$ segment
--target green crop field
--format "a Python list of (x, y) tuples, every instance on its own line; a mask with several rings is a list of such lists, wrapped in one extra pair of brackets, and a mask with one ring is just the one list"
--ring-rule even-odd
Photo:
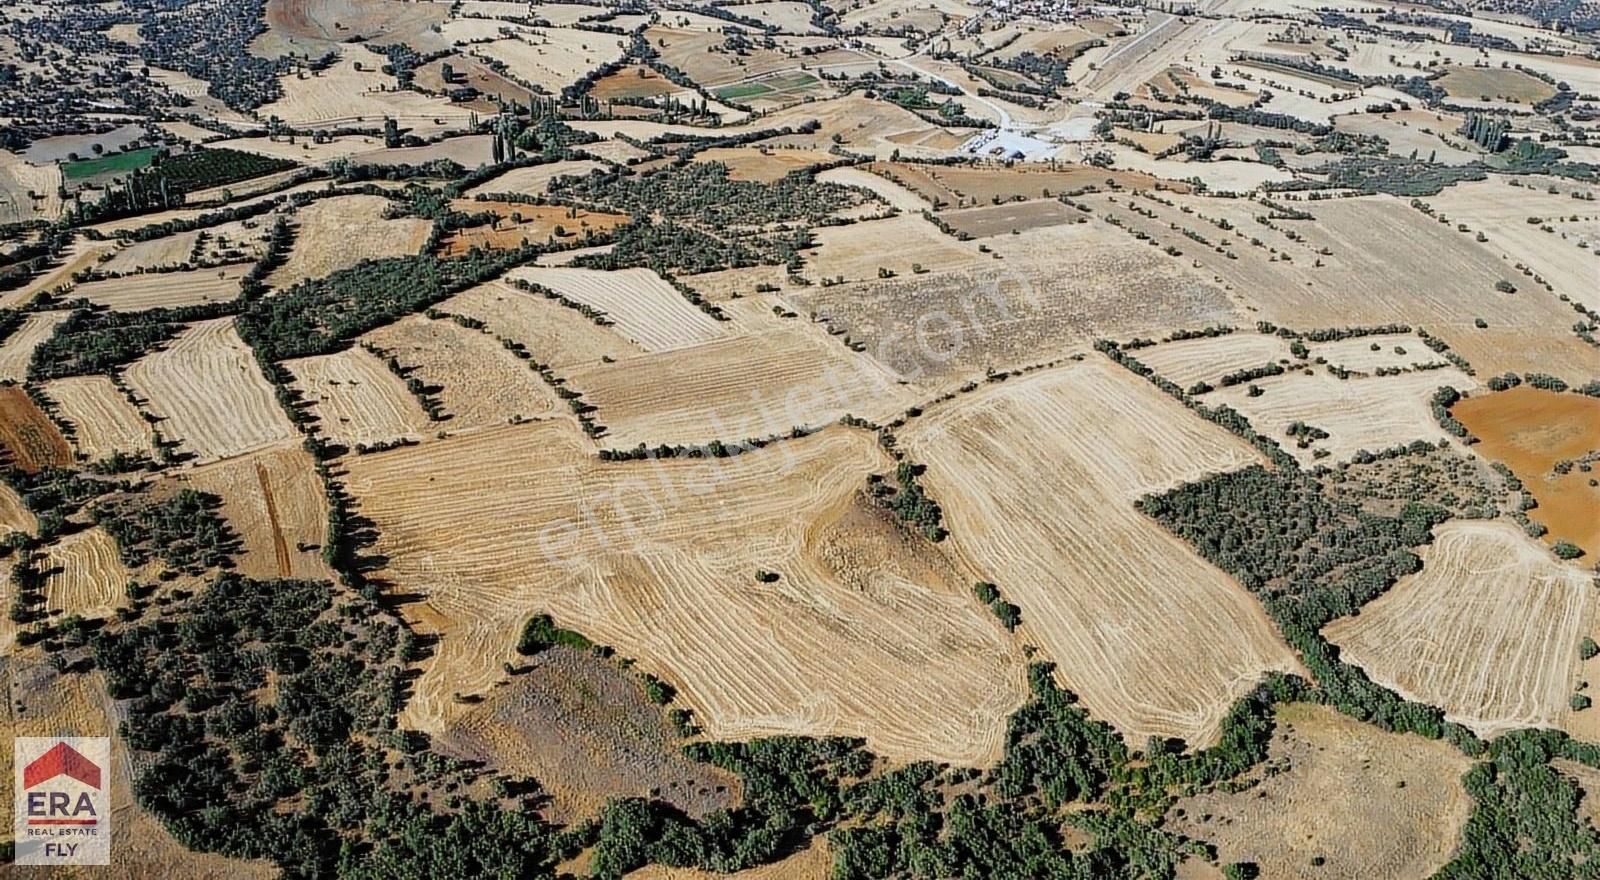
[(716, 90), (716, 94), (719, 98), (728, 99), (738, 99), (758, 96), (772, 93), (773, 89), (761, 83), (753, 82), (728, 86)]
[(126, 172), (147, 166), (156, 152), (155, 148), (144, 148), (125, 152), (112, 154), (88, 160), (64, 163), (62, 167), (63, 176), (69, 179), (81, 179), (104, 174)]

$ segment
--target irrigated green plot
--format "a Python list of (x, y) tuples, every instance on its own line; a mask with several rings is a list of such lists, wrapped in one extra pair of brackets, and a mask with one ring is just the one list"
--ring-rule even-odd
[(62, 170), (64, 177), (68, 179), (82, 179), (103, 174), (127, 172), (142, 168), (149, 164), (156, 152), (156, 148), (144, 148), (98, 157), (94, 159), (63, 163)]
[(750, 82), (731, 85), (717, 89), (715, 93), (720, 99), (731, 99), (735, 100), (743, 98), (755, 97), (772, 93), (773, 89), (759, 82)]

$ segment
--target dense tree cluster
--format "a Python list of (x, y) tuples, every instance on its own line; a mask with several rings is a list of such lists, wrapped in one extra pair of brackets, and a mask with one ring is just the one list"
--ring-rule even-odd
[(91, 511), (93, 519), (117, 542), (122, 560), (129, 568), (136, 568), (158, 556), (169, 570), (200, 575), (210, 568), (231, 566), (231, 558), (241, 547), (239, 539), (220, 514), (222, 500), (219, 496), (185, 488), (164, 499), (154, 500), (142, 494), (100, 502)]

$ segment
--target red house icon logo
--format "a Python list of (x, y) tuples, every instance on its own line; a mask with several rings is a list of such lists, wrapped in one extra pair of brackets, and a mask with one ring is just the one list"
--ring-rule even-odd
[(59, 776), (65, 775), (97, 790), (101, 788), (101, 767), (64, 742), (59, 742), (44, 754), (26, 766), (23, 773), (23, 788), (30, 789)]

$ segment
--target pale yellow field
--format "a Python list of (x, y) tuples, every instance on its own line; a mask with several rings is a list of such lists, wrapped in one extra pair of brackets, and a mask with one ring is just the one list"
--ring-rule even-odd
[(72, 442), (77, 452), (92, 462), (117, 452), (154, 455), (152, 428), (109, 378), (104, 376), (83, 376), (53, 380), (43, 385), (44, 393), (59, 405), (61, 415), (76, 427)]
[(513, 169), (467, 191), (465, 195), (469, 197), (486, 194), (516, 193), (533, 196), (543, 195), (550, 180), (562, 176), (583, 176), (594, 170), (607, 167), (601, 163), (590, 160), (568, 160)]
[(1589, 631), (1594, 608), (1590, 577), (1573, 565), (1559, 564), (1539, 543), (1526, 537), (1514, 523), (1493, 521), (1453, 521), (1436, 528), (1434, 544), (1421, 548), (1424, 567), (1366, 606), (1358, 615), (1336, 621), (1325, 629), (1326, 637), (1376, 680), (1415, 700), (1444, 708), (1448, 717), (1486, 736), (1517, 728), (1556, 726), (1569, 711), (1568, 699), (1574, 690), (1579, 658), (1578, 643)]
[(1297, 670), (1297, 662), (1253, 598), (1222, 572), (1197, 557), (1189, 546), (1134, 509), (1135, 499), (1203, 476), (1252, 464), (1258, 457), (1245, 443), (1194, 416), (1139, 376), (1098, 357), (991, 385), (932, 411), (899, 432), (911, 460), (927, 465), (921, 482), (944, 509), (951, 552), (1022, 609), (1021, 637), (1041, 648), (1041, 659), (1053, 660), (1062, 684), (1078, 694), (1092, 714), (1113, 724), (1136, 744), (1150, 736), (1181, 737), (1194, 747), (1210, 742), (1225, 711), (1269, 670)]
[(62, 538), (42, 551), (41, 569), (48, 573), (45, 586), (46, 604), (50, 610), (90, 617), (105, 616), (124, 603), (126, 598), (124, 589), (131, 575), (120, 559), (116, 542), (102, 529), (95, 527)]
[(1288, 763), (1284, 772), (1263, 774), (1255, 786), (1234, 793), (1218, 792), (1180, 800), (1168, 817), (1167, 829), (1216, 844), (1221, 864), (1243, 861), (1257, 863), (1262, 877), (1306, 880), (1365, 877), (1421, 880), (1444, 866), (1455, 849), (1473, 803), (1459, 781), (1472, 762), (1447, 743), (1411, 735), (1392, 734), (1316, 705), (1290, 704), (1279, 708), (1268, 761)]
[(0, 484), (0, 539), (16, 531), (31, 532), (37, 527), (36, 519), (13, 489), (8, 485)]
[(230, 301), (238, 297), (241, 279), (251, 267), (251, 263), (238, 263), (217, 268), (177, 272), (148, 273), (79, 284), (73, 294), (118, 311), (137, 311), (161, 307), (168, 308)]
[(612, 322), (615, 330), (647, 352), (659, 352), (711, 342), (729, 335), (730, 331), (725, 322), (719, 322), (701, 311), (652, 270), (639, 268), (610, 272), (571, 268), (524, 268), (512, 271), (511, 276), (550, 288), (578, 302), (602, 310)]
[(483, 321), (493, 334), (523, 344), (536, 360), (551, 365), (559, 375), (574, 364), (597, 361), (606, 356), (616, 359), (640, 353), (640, 349), (610, 328), (597, 326), (588, 318), (540, 295), (524, 292), (501, 280), (464, 291), (440, 304), (438, 310)]
[[(380, 123), (384, 117), (394, 118), (401, 126), (426, 131), (466, 126), (470, 120), (470, 110), (445, 99), (398, 88), (394, 77), (381, 73), (379, 56), (351, 48), (343, 51), (340, 60), (316, 75), (299, 76), (290, 74), (280, 77), (284, 97), (256, 110), (260, 117), (276, 116), (287, 123), (304, 128), (326, 127), (333, 128), (361, 123)], [(363, 70), (354, 69), (358, 61)]]
[(1291, 358), (1288, 342), (1276, 336), (1241, 328), (1231, 334), (1161, 343), (1154, 346), (1128, 350), (1131, 356), (1185, 389), (1202, 380), (1214, 383), (1222, 376), (1235, 371), (1253, 368)]
[(327, 506), (312, 456), (296, 440), (181, 473), (178, 480), (193, 488), (223, 497), (222, 514), (241, 539), (244, 551), (238, 558), (238, 570), (246, 576), (263, 579), (282, 578), (325, 579), (335, 577), (319, 553), (327, 526)]
[(1372, 373), (1381, 368), (1413, 368), (1419, 365), (1448, 364), (1445, 359), (1431, 350), (1415, 334), (1383, 334), (1319, 343), (1307, 343), (1312, 359), (1323, 358), (1330, 364), (1354, 371)]
[(426, 241), (431, 228), (430, 221), (419, 218), (383, 219), (383, 211), (393, 203), (381, 196), (351, 195), (314, 202), (289, 216), (298, 227), (294, 246), (287, 261), (267, 279), (274, 287), (287, 287), (304, 279), (323, 276), (340, 269), (351, 267), (366, 259), (416, 254)]
[[(425, 600), (401, 609), (426, 632), (443, 633), (436, 655), (425, 662), (403, 724), (438, 731), (456, 708), (450, 694), (481, 692), (502, 676), (523, 621), (540, 611), (631, 658), (674, 685), (711, 737), (722, 739), (787, 733), (864, 735), (873, 750), (895, 759), (927, 758), (982, 765), (999, 757), (1005, 716), (1024, 699), (1022, 653), (943, 560), (855, 499), (870, 474), (892, 466), (870, 433), (839, 428), (728, 459), (693, 459), (605, 464), (592, 457), (571, 425), (543, 422), (487, 430), (350, 460), (346, 485), (382, 534), (375, 549), (390, 561), (385, 576)], [(757, 583), (758, 567), (781, 574), (777, 583)]]
[(362, 444), (369, 445), (405, 437), (420, 438), (431, 425), (426, 414), (405, 386), (378, 358), (360, 347), (353, 346), (342, 352), (287, 361), (283, 364), (295, 377), (297, 385), (320, 422), (320, 432), (330, 440), (352, 448)]
[(981, 257), (977, 242), (962, 242), (945, 234), (916, 214), (903, 214), (896, 217), (866, 221), (849, 225), (820, 228), (814, 231), (816, 249), (805, 252), (806, 262), (801, 274), (815, 282), (843, 276), (846, 281), (877, 280), (880, 267), (904, 276), (914, 275), (917, 265), (927, 271), (945, 270), (970, 264)]
[(0, 150), (0, 223), (11, 223), (37, 219), (54, 220), (61, 215), (62, 205), (59, 193), (62, 177), (57, 164), (36, 165), (9, 151)]
[(570, 385), (598, 410), (595, 419), (609, 430), (601, 443), (612, 448), (629, 448), (639, 444), (731, 442), (789, 432), (794, 427), (821, 427), (849, 414), (878, 421), (892, 416), (914, 401), (910, 389), (899, 385), (895, 375), (867, 356), (853, 352), (800, 318), (780, 322), (768, 315), (770, 326), (698, 346), (618, 359), (615, 363), (590, 363), (567, 371)]
[(200, 230), (193, 230), (140, 242), (130, 243), (116, 251), (109, 259), (96, 267), (108, 273), (129, 274), (145, 270), (175, 267), (189, 262), (201, 235), (205, 234), (207, 243), (201, 247), (201, 258), (217, 262), (244, 262), (258, 258), (264, 249), (263, 236), (270, 227), (270, 217), (264, 226), (260, 217), (249, 220), (220, 224)]
[(609, 34), (558, 28), (540, 28), (512, 37), (474, 45), (470, 49), (472, 55), (502, 62), (513, 77), (555, 92), (598, 67), (621, 57), (626, 38)]
[(433, 320), (420, 316), (411, 316), (367, 334), (362, 338), (393, 354), (403, 366), (415, 368), (414, 376), (429, 384), (443, 386), (438, 396), (449, 419), (438, 427), (451, 430), (503, 423), (512, 417), (532, 418), (567, 409), (536, 373), (487, 333), (461, 327), (450, 320)]
[(915, 192), (883, 177), (857, 167), (842, 167), (825, 170), (816, 176), (819, 181), (866, 188), (885, 200), (888, 204), (905, 212), (916, 213), (929, 209), (930, 204)]
[[(1318, 367), (1309, 376), (1300, 370), (1216, 390), (1200, 397), (1206, 405), (1225, 404), (1246, 416), (1257, 431), (1271, 438), (1305, 464), (1317, 460), (1316, 450), (1325, 449), (1332, 460), (1346, 460), (1360, 449), (1375, 451), (1420, 439), (1435, 442), (1448, 437), (1431, 412), (1430, 398), (1439, 387), (1449, 385), (1463, 391), (1478, 387), (1477, 381), (1452, 367), (1390, 376), (1341, 380)], [(1285, 432), (1296, 421), (1325, 430), (1330, 436), (1303, 450)], [(1260, 397), (1249, 397), (1248, 389), (1252, 383), (1265, 391)], [(1427, 351), (1417, 339), (1416, 349)]]
[(148, 410), (163, 419), (155, 426), (167, 439), (181, 441), (180, 450), (194, 454), (197, 463), (236, 456), (295, 438), (294, 429), (279, 406), (271, 385), (265, 380), (248, 346), (240, 339), (229, 318), (197, 322), (174, 339), (165, 350), (148, 355), (127, 368), (125, 379), (148, 402)]
[(70, 314), (66, 311), (33, 312), (24, 319), (23, 324), (0, 342), (0, 380), (23, 381), (27, 376), (27, 368), (35, 349), (51, 336), (56, 326)]

